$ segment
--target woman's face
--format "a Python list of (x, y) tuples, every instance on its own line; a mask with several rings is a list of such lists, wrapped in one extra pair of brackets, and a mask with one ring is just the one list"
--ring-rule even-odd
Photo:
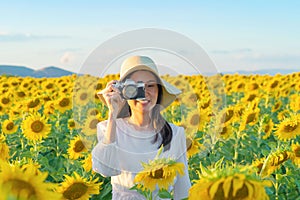
[(150, 112), (156, 104), (158, 96), (158, 91), (157, 80), (155, 76), (150, 72), (146, 71), (135, 71), (129, 78), (136, 82), (141, 81), (145, 83), (145, 95), (146, 101), (128, 100), (128, 103), (133, 113), (134, 112)]

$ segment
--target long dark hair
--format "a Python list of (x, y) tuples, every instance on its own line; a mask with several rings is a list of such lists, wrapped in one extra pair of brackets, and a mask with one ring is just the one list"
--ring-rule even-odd
[(164, 148), (164, 151), (166, 151), (170, 149), (171, 142), (173, 134), (172, 129), (170, 125), (164, 118), (161, 114), (160, 111), (160, 105), (163, 95), (162, 85), (160, 84), (158, 84), (158, 95), (157, 102), (151, 113), (152, 125), (155, 130), (156, 134), (157, 133), (154, 139), (153, 143), (157, 142), (158, 138), (158, 134), (160, 134), (162, 141), (158, 148), (160, 148), (162, 144)]
[[(158, 140), (158, 136), (160, 135), (162, 139), (161, 143), (158, 147), (158, 150), (163, 144), (164, 150), (162, 151), (166, 151), (170, 149), (171, 142), (173, 135), (172, 129), (170, 125), (164, 118), (160, 113), (161, 109), (161, 105), (160, 104), (162, 100), (163, 94), (163, 89), (161, 84), (160, 78), (155, 75), (155, 74), (151, 72), (156, 78), (157, 82), (158, 90), (158, 95), (156, 104), (152, 111), (151, 116), (152, 127), (153, 127), (156, 133), (153, 143), (156, 143)], [(127, 102), (126, 103), (118, 115), (121, 117), (127, 117), (131, 116), (131, 110)], [(123, 79), (124, 80), (132, 75), (135, 72), (132, 72)]]

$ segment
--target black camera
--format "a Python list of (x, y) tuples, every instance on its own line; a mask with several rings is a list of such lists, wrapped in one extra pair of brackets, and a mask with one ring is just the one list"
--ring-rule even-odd
[(122, 98), (128, 100), (145, 100), (145, 83), (141, 81), (136, 82), (130, 79), (127, 79), (123, 82), (117, 82), (112, 85), (112, 86), (116, 88), (120, 91), (121, 95)]

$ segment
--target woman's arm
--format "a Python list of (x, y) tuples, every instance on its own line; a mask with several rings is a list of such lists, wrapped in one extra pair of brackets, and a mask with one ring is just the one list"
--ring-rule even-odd
[[(97, 124), (97, 137), (98, 141), (97, 145), (93, 148), (92, 153), (92, 164), (93, 170), (105, 177), (115, 176), (120, 174), (120, 170), (118, 170), (119, 163), (117, 162), (119, 161), (118, 156), (118, 149), (116, 145), (116, 141), (110, 140), (108, 143), (107, 141), (109, 138), (105, 136), (108, 131), (107, 130), (109, 126), (109, 121), (104, 121)], [(115, 124), (112, 126), (116, 126)]]

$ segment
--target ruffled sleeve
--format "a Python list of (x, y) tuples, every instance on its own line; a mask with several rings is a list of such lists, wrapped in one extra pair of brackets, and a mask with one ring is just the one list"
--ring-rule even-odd
[(92, 166), (93, 170), (105, 177), (115, 176), (120, 174), (121, 172), (117, 166), (119, 166), (119, 160), (117, 151), (117, 146), (116, 142), (108, 144), (103, 143), (104, 134), (106, 133), (107, 121), (102, 121), (104, 122), (99, 122), (97, 125), (97, 137), (98, 141), (97, 145), (93, 148), (92, 153)]

